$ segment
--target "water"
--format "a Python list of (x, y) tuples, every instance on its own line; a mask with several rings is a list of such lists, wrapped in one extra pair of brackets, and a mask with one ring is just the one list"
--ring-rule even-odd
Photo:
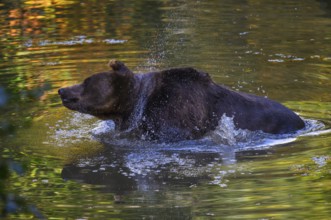
[[(331, 143), (331, 90), (331, 6), (328, 1), (320, 0), (288, 1), (162, 1), (66, 1), (24, 1), (1, 1), (0, 6), (0, 113), (0, 216), (6, 219), (182, 219), (329, 219), (331, 207), (330, 185)], [(107, 69), (107, 61), (114, 58), (123, 61), (135, 72), (142, 72), (180, 66), (192, 66), (210, 73), (214, 80), (235, 90), (249, 92), (276, 100), (292, 109), (305, 119), (308, 128), (293, 135), (272, 135), (235, 129), (230, 118), (222, 118), (220, 127), (199, 140), (174, 143), (157, 143), (133, 139), (130, 135), (115, 133), (112, 122), (102, 122), (92, 117), (69, 111), (63, 107), (57, 94), (58, 89), (81, 81), (92, 73)]]

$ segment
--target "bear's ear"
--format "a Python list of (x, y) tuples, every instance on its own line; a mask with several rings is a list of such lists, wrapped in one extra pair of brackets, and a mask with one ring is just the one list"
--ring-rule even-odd
[(133, 74), (130, 69), (126, 66), (125, 65), (125, 64), (119, 61), (115, 60), (110, 60), (108, 66), (109, 64), (109, 66), (115, 73), (119, 73), (121, 75), (131, 75)]

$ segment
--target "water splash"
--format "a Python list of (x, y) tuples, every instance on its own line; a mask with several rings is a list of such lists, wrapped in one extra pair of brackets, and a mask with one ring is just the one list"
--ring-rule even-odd
[(48, 131), (49, 136), (48, 141), (44, 144), (51, 144), (60, 147), (69, 146), (72, 144), (81, 143), (79, 142), (90, 141), (94, 139), (90, 134), (91, 130), (96, 129), (101, 132), (102, 128), (105, 128), (105, 125), (100, 124), (99, 122), (95, 122), (94, 117), (89, 115), (74, 112), (70, 115), (69, 120), (58, 120), (53, 126), (49, 126), (50, 131)]
[[(205, 135), (202, 139), (196, 140), (188, 140), (171, 143), (157, 143), (135, 138), (130, 135), (130, 131), (122, 132), (115, 130), (115, 124), (111, 121), (96, 121), (93, 117), (78, 113), (73, 113), (70, 117), (69, 122), (65, 122), (61, 120), (54, 126), (53, 142), (59, 146), (69, 146), (78, 142), (98, 140), (105, 144), (111, 153), (107, 153), (91, 158), (83, 158), (77, 163), (80, 168), (95, 166), (92, 172), (102, 173), (111, 172), (115, 169), (119, 170), (120, 175), (134, 179), (142, 190), (152, 186), (154, 184), (148, 182), (148, 179), (161, 178), (164, 176), (170, 176), (176, 180), (188, 178), (199, 178), (203, 176), (210, 180), (210, 184), (222, 187), (227, 187), (227, 177), (240, 170), (239, 166), (236, 162), (236, 153), (242, 151), (266, 149), (276, 145), (283, 144), (295, 141), (299, 136), (315, 135), (319, 132), (331, 131), (331, 130), (323, 130), (324, 126), (320, 121), (305, 119), (306, 126), (305, 128), (293, 134), (285, 134), (277, 135), (264, 133), (260, 131), (252, 131), (236, 128), (232, 118), (224, 115), (219, 122), (219, 126), (213, 131)], [(320, 163), (323, 158), (315, 158), (314, 161)]]
[(219, 126), (213, 131), (206, 135), (206, 139), (210, 139), (211, 141), (217, 145), (222, 145), (234, 147), (235, 151), (250, 150), (265, 148), (277, 145), (289, 143), (295, 141), (298, 137), (302, 136), (306, 136), (319, 133), (329, 131), (327, 130), (321, 130), (325, 128), (324, 124), (316, 120), (304, 119), (305, 124), (305, 128), (291, 134), (273, 134), (265, 133), (261, 131), (251, 131), (244, 129), (237, 129), (233, 121), (233, 118), (223, 115), (219, 123)]
[[(201, 139), (197, 140), (186, 140), (173, 143), (152, 143), (141, 139), (133, 138), (133, 134), (130, 134), (130, 130), (123, 132), (116, 131), (114, 123), (111, 121), (96, 122), (99, 124), (92, 129), (91, 130), (90, 135), (95, 139), (110, 144), (127, 147), (131, 146), (130, 148), (137, 146), (141, 149), (148, 149), (152, 146), (155, 149), (185, 151), (210, 152), (224, 152), (225, 150), (230, 148), (236, 151), (248, 150), (266, 148), (276, 145), (283, 144), (295, 141), (298, 137), (305, 136), (317, 135), (331, 132), (331, 129), (323, 130), (325, 128), (324, 124), (316, 120), (308, 119), (304, 119), (305, 123), (305, 128), (294, 133), (290, 134), (270, 134), (259, 131), (251, 131), (244, 129), (237, 129), (233, 121), (233, 118), (223, 115), (219, 122), (219, 126), (215, 130), (208, 133)], [(139, 110), (137, 114), (139, 117)]]
[(131, 149), (139, 148), (140, 149), (149, 149), (151, 148), (160, 150), (183, 151), (212, 152), (217, 152), (221, 153), (229, 149), (236, 151), (248, 150), (266, 148), (276, 145), (287, 143), (294, 141), (299, 137), (317, 135), (323, 134), (331, 132), (331, 129), (326, 129), (323, 123), (316, 120), (308, 119), (304, 119), (306, 127), (292, 134), (270, 134), (259, 131), (252, 131), (236, 128), (232, 117), (228, 117), (223, 115), (219, 122), (219, 126), (215, 130), (208, 133), (201, 139), (197, 140), (186, 140), (173, 143), (158, 143), (146, 141), (135, 137), (131, 131), (135, 128), (136, 122), (141, 116), (141, 109), (137, 108), (136, 115), (133, 119), (133, 126), (128, 131), (120, 132), (115, 129), (115, 125), (113, 121), (100, 121), (89, 115), (78, 113), (71, 113), (68, 121), (60, 120), (53, 126), (51, 126), (49, 131), (50, 137), (57, 146), (63, 146), (72, 143), (82, 142), (88, 140), (96, 140), (106, 144), (110, 144)]
[(210, 138), (214, 143), (222, 145), (233, 146), (237, 145), (243, 142), (246, 142), (254, 137), (259, 135), (259, 132), (251, 132), (247, 130), (241, 129), (237, 129), (233, 121), (233, 117), (228, 117), (224, 115), (220, 118), (219, 124), (215, 130), (207, 134), (206, 138)]

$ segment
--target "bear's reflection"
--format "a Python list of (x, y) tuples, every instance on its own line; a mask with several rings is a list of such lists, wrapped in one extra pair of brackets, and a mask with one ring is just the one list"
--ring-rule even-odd
[(227, 164), (234, 160), (234, 151), (220, 153), (208, 152), (194, 152), (177, 150), (161, 149), (151, 149), (138, 148), (136, 149), (106, 145), (103, 150), (96, 155), (90, 157), (78, 159), (72, 163), (65, 166), (62, 171), (62, 178), (90, 184), (100, 185), (104, 186), (103, 190), (120, 195), (126, 192), (138, 190), (140, 191), (149, 190), (159, 190), (170, 185), (173, 186), (182, 186), (189, 187), (199, 183), (199, 181), (212, 181), (214, 176), (210, 174), (215, 170), (220, 170), (224, 164)]

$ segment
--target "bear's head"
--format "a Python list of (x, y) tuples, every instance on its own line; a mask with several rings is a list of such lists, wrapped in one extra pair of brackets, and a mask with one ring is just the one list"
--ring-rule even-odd
[(72, 110), (92, 115), (102, 119), (113, 119), (121, 116), (131, 109), (130, 103), (133, 93), (132, 95), (134, 84), (134, 74), (120, 61), (111, 60), (109, 63), (110, 71), (95, 74), (85, 79), (83, 83), (68, 87), (59, 89), (58, 92), (62, 100), (64, 106)]

